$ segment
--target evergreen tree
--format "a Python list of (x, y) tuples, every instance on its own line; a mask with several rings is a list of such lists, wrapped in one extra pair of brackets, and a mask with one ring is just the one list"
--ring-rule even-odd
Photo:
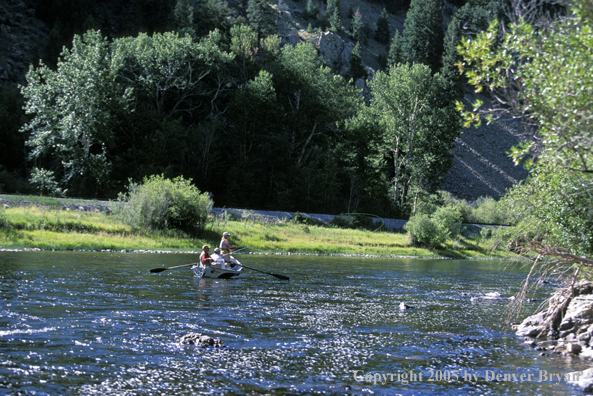
[(404, 25), (403, 38), (403, 52), (405, 62), (416, 63), (421, 63), (430, 67), (434, 74), (440, 69), (443, 50), (444, 34), (443, 25), (442, 0), (412, 0)]
[(458, 19), (454, 16), (445, 35), (443, 63), (441, 71), (444, 80), (443, 95), (443, 99), (447, 102), (452, 102), (460, 100), (463, 98), (463, 79), (456, 64), (462, 60), (462, 57), (458, 54), (457, 47), (460, 43), (461, 37), (461, 33)]
[(320, 12), (317, 16), (317, 24), (321, 31), (325, 31), (328, 28), (329, 24), (328, 16), (327, 12)]
[(366, 73), (364, 67), (362, 59), (362, 54), (361, 47), (358, 41), (353, 49), (351, 55), (350, 64), (351, 62), (351, 75), (354, 80), (366, 77)]
[(202, 36), (208, 34), (208, 32), (218, 29), (224, 31), (228, 31), (230, 28), (230, 24), (228, 20), (228, 17), (232, 12), (225, 0), (202, 0), (198, 2), (199, 6), (196, 13), (196, 23), (199, 28), (199, 35)]
[(330, 27), (333, 32), (339, 32), (342, 28), (341, 5), (341, 0), (328, 0), (328, 6), (327, 13), (329, 16)]
[(366, 37), (364, 33), (364, 24), (362, 20), (362, 16), (358, 8), (354, 15), (351, 28), (351, 35), (353, 39), (359, 42), (364, 42), (366, 38)]
[(379, 18), (377, 21), (377, 27), (375, 33), (375, 40), (383, 44), (388, 44), (391, 36), (387, 11), (384, 7)]
[(307, 0), (305, 11), (305, 16), (308, 18), (315, 18), (319, 12), (319, 7), (316, 5), (315, 0)]
[(247, 12), (247, 17), (249, 21), (258, 34), (258, 44), (261, 40), (261, 37), (271, 32), (273, 27), (276, 25), (273, 10), (266, 0), (249, 0)]
[(400, 63), (404, 62), (403, 55), (402, 50), (403, 52), (403, 39), (398, 30), (396, 32), (392, 40), (389, 51), (388, 62), (388, 66), (396, 65)]
[(190, 4), (189, 0), (177, 0), (175, 7), (173, 11), (172, 18), (175, 30), (181, 32), (186, 32), (191, 33), (193, 30), (193, 17), (194, 7)]

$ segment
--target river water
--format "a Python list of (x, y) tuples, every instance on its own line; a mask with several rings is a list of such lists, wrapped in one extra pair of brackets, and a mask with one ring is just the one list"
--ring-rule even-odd
[[(246, 269), (242, 277), (232, 280), (196, 279), (186, 267), (150, 275), (149, 268), (179, 265), (195, 261), (196, 255), (68, 252), (0, 252), (0, 284), (2, 300), (0, 319), (0, 394), (71, 395), (188, 395), (197, 394), (246, 395), (414, 395), (428, 393), (435, 395), (579, 394), (564, 381), (550, 376), (585, 369), (589, 364), (578, 358), (541, 356), (503, 325), (506, 300), (480, 300), (487, 293), (499, 293), (504, 298), (516, 293), (526, 272), (519, 270), (503, 270), (504, 263), (493, 261), (386, 259), (295, 256), (237, 256), (247, 266), (291, 276), (289, 282)], [(218, 338), (228, 347), (207, 349), (179, 345), (178, 339), (191, 331)], [(402, 301), (415, 308), (403, 311), (398, 308)], [(542, 296), (554, 290), (549, 285)]]

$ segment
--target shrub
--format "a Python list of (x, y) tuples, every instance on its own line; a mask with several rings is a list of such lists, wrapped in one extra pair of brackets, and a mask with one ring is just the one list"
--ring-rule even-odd
[(375, 223), (372, 217), (359, 213), (352, 213), (347, 215), (335, 216), (329, 223), (330, 226), (338, 228), (347, 229), (345, 228), (354, 229), (359, 229), (375, 231), (385, 228), (383, 224)]
[(347, 217), (343, 216), (334, 216), (334, 217), (329, 223), (330, 226), (343, 229), (351, 227), (350, 226), (349, 220)]
[(163, 230), (176, 229), (193, 233), (204, 229), (208, 214), (212, 208), (213, 203), (208, 193), (203, 193), (191, 184), (191, 179), (185, 179), (181, 176), (174, 179), (165, 179), (163, 175), (154, 175), (144, 178), (144, 184), (130, 183), (127, 194), (121, 194), (117, 200), (128, 203), (120, 208), (124, 222), (135, 227), (156, 230)]
[(301, 212), (297, 212), (290, 220), (292, 223), (309, 225), (314, 226), (322, 226), (327, 225), (322, 221), (300, 213)]
[(452, 207), (439, 207), (432, 216), (433, 221), (435, 221), (438, 226), (442, 227), (448, 237), (452, 239), (457, 237), (461, 230), (461, 214), (458, 208)]
[(413, 244), (418, 246), (435, 247), (446, 241), (447, 237), (446, 230), (428, 215), (423, 213), (419, 213), (410, 218), (404, 227), (404, 228), (410, 236)]
[(45, 195), (49, 195), (55, 197), (64, 197), (67, 191), (59, 187), (59, 183), (55, 180), (53, 171), (37, 168), (33, 168), (29, 182), (33, 186), (37, 189), (40, 194)]
[(485, 224), (498, 224), (503, 225), (509, 223), (509, 219), (504, 207), (492, 197), (479, 197), (471, 207), (471, 212), (468, 217), (469, 222)]

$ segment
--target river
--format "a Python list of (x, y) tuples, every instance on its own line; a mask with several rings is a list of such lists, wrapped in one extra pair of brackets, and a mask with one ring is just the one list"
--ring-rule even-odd
[[(0, 252), (0, 284), (2, 300), (0, 319), (0, 394), (71, 395), (169, 395), (214, 394), (237, 395), (414, 395), (428, 393), (435, 395), (552, 395), (577, 393), (562, 379), (550, 376), (585, 369), (589, 364), (578, 358), (540, 355), (504, 326), (505, 298), (517, 292), (526, 272), (519, 269), (502, 270), (506, 264), (496, 261), (440, 260), (238, 255), (238, 259), (248, 266), (290, 276), (289, 282), (246, 269), (241, 278), (230, 280), (196, 279), (186, 267), (151, 275), (149, 268), (186, 264), (196, 260), (196, 255), (71, 252)], [(194, 331), (220, 339), (228, 347), (206, 349), (178, 344), (180, 336)], [(481, 300), (488, 293), (500, 293), (501, 299)], [(546, 285), (540, 298), (550, 293), (554, 287)], [(415, 308), (400, 311), (401, 301)], [(528, 306), (534, 310), (539, 301)]]

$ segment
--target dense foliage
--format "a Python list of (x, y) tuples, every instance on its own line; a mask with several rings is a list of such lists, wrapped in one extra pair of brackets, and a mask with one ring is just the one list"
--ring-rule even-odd
[(360, 113), (356, 122), (373, 123), (377, 132), (375, 160), (383, 169), (389, 161), (393, 164), (389, 172), (391, 180), (393, 204), (403, 212), (408, 204), (409, 193), (416, 200), (420, 191), (434, 192), (439, 182), (451, 166), (452, 156), (451, 152), (453, 142), (460, 132), (458, 117), (454, 107), (439, 100), (443, 86), (443, 80), (438, 74), (433, 75), (428, 66), (421, 64), (399, 64), (392, 67), (389, 73), (378, 72), (370, 84), (371, 90), (371, 103), (369, 108)]
[[(148, 14), (148, 4), (134, 1), (113, 6), (124, 15), (130, 15), (128, 28), (137, 30), (133, 35), (120, 28), (124, 23), (118, 16), (111, 26), (105, 23), (108, 14), (92, 0), (81, 2), (34, 2), (34, 6), (58, 19), (51, 33), (58, 50), (30, 69), (23, 92), (28, 119), (22, 112), (4, 112), (0, 105), (0, 118), (9, 120), (9, 126), (0, 125), (11, 156), (20, 167), (10, 168), (1, 159), (0, 182), (15, 192), (15, 183), (6, 182), (13, 173), (47, 195), (114, 197), (126, 187), (129, 179), (139, 181), (149, 175), (191, 178), (202, 191), (211, 191), (218, 205), (336, 213), (364, 212), (385, 216), (413, 213), (419, 194), (435, 191), (451, 163), (451, 143), (460, 131), (456, 116), (447, 102), (447, 83), (435, 70), (420, 66), (421, 58), (408, 59), (408, 66), (394, 64), (388, 72), (380, 73), (370, 87), (370, 107), (352, 82), (328, 70), (313, 44), (282, 46), (276, 31), (273, 5), (265, 0), (243, 1), (232, 14), (226, 2), (220, 0), (147, 2), (158, 7)], [(425, 54), (431, 59), (429, 67), (438, 68), (442, 54), (442, 14), (435, 0), (430, 6), (431, 35), (422, 38), (410, 20), (405, 36), (408, 47), (429, 37), (432, 44)], [(360, 15), (351, 22), (351, 34), (360, 42), (352, 53), (352, 77), (365, 77), (362, 56), (370, 27), (364, 26)], [(422, 111), (406, 113), (414, 118), (413, 127), (405, 132), (403, 116), (380, 108), (395, 100), (404, 110), (422, 102)], [(327, 26), (340, 31), (340, 1), (331, 2), (333, 16), (325, 15)], [(380, 41), (389, 41), (387, 11), (383, 11), (377, 31)], [(317, 1), (304, 4), (317, 19), (324, 10)], [(423, 16), (424, 5), (416, 1), (410, 15)], [(9, 89), (3, 88), (2, 106), (12, 106)], [(399, 136), (399, 144), (391, 145), (389, 134)], [(63, 7), (60, 18), (49, 5)], [(421, 99), (414, 98), (410, 91), (418, 88)], [(392, 4), (384, 3), (386, 10), (393, 11)]]
[(443, 50), (444, 37), (442, 5), (442, 0), (412, 0), (406, 18), (403, 31), (401, 36), (401, 40), (393, 40), (391, 46), (390, 52), (397, 55), (391, 57), (392, 64), (396, 64), (400, 62), (421, 63), (429, 66), (432, 71), (436, 72), (440, 69)]
[(510, 15), (512, 22), (507, 25), (495, 22), (475, 40), (465, 42), (462, 49), (465, 61), (462, 66), (471, 82), (479, 89), (485, 89), (501, 100), (498, 107), (483, 109), (482, 103), (477, 102), (473, 113), (466, 113), (468, 123), (477, 121), (482, 114), (490, 119), (503, 111), (509, 111), (523, 118), (535, 131), (533, 139), (528, 143), (514, 149), (511, 154), (518, 163), (530, 150), (535, 159), (527, 161), (532, 176), (522, 185), (516, 187), (505, 197), (506, 205), (514, 210), (522, 221), (507, 234), (520, 246), (541, 255), (555, 257), (558, 264), (578, 264), (574, 275), (579, 274), (581, 266), (593, 266), (593, 244), (593, 154), (592, 148), (593, 80), (590, 72), (593, 67), (593, 8), (590, 2), (578, 0), (568, 4), (570, 12), (551, 21), (537, 8), (517, 7), (517, 13)]
[(127, 204), (118, 208), (125, 223), (140, 229), (161, 230), (178, 229), (192, 234), (204, 229), (208, 216), (213, 204), (208, 193), (203, 193), (191, 184), (191, 180), (178, 177), (172, 180), (159, 175), (145, 178), (142, 184), (132, 182), (128, 187), (128, 193), (119, 195), (119, 200)]

